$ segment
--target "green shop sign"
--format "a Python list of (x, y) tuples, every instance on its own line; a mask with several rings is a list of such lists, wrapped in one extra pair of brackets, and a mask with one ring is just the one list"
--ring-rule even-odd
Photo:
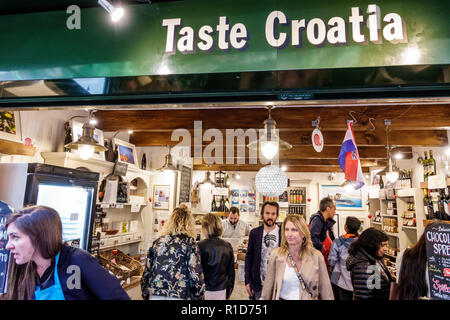
[[(85, 9), (80, 12), (52, 12), (3, 16), (0, 20), (0, 81), (16, 80), (55, 79), (156, 75), (317, 69), (450, 64), (450, 29), (448, 21), (450, 2), (437, 0), (421, 1), (416, 0), (368, 1), (329, 1), (311, 2), (280, 0), (217, 1), (186, 1), (136, 5), (125, 7), (126, 15), (120, 23), (113, 24), (104, 8)], [(70, 28), (72, 21), (77, 21), (79, 28)]]

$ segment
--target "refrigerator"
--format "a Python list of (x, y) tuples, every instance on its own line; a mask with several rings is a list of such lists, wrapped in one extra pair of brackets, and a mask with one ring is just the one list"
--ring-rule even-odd
[(1, 163), (0, 168), (0, 200), (17, 210), (29, 205), (44, 205), (54, 209), (60, 214), (63, 230), (63, 241), (73, 246), (89, 251), (92, 238), (92, 231), (94, 222), (99, 173), (62, 167), (39, 163)]

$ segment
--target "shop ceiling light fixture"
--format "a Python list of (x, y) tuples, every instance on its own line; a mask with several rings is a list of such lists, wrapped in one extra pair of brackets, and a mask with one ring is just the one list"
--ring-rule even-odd
[[(280, 139), (276, 133), (276, 124), (275, 120), (271, 116), (271, 111), (275, 106), (268, 106), (269, 116), (263, 123), (264, 128), (264, 132), (262, 137), (260, 137), (259, 142), (262, 154), (266, 159), (271, 160), (275, 157), (279, 150), (288, 150), (292, 148), (292, 145)], [(257, 140), (247, 145), (248, 148), (253, 150), (257, 149), (258, 144), (258, 140)]]
[(114, 6), (107, 0), (98, 0), (98, 4), (99, 4), (110, 14), (111, 18), (111, 19), (114, 23), (120, 21), (124, 14), (125, 13), (123, 8)]
[(198, 182), (198, 186), (202, 184), (206, 184), (205, 185), (210, 187), (212, 186), (216, 186), (216, 183), (212, 181), (210, 177), (211, 173), (208, 171), (207, 170), (205, 177), (205, 179), (199, 183)]
[(389, 182), (393, 184), (394, 183), (398, 180), (399, 176), (399, 174), (398, 170), (393, 170), (392, 160), (391, 153), (391, 147), (389, 144), (388, 136), (389, 134), (391, 121), (386, 119), (384, 122), (385, 122), (386, 128), (386, 135), (387, 147), (386, 145), (387, 153), (388, 165), (385, 169), (380, 172), (380, 176), (384, 174)]
[(164, 165), (160, 168), (157, 170), (162, 172), (168, 170), (175, 171), (179, 171), (178, 168), (173, 165), (173, 163), (171, 153), (171, 148), (173, 148), (169, 145), (167, 145), (168, 149), (168, 153), (165, 157), (165, 161)]
[(87, 160), (96, 152), (103, 152), (107, 150), (107, 148), (97, 142), (94, 138), (94, 132), (95, 128), (93, 118), (93, 110), (89, 110), (89, 116), (88, 120), (82, 127), (83, 131), (82, 136), (75, 142), (68, 143), (63, 147), (73, 150), (78, 150), (79, 155), (82, 159)]
[(256, 175), (255, 180), (256, 189), (264, 196), (272, 197), (276, 197), (282, 195), (286, 188), (288, 180), (286, 174), (278, 167), (273, 165), (269, 165), (260, 169)]

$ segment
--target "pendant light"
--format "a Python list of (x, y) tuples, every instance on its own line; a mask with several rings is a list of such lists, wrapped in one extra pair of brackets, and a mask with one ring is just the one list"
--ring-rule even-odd
[(385, 174), (386, 178), (389, 182), (393, 184), (394, 183), (398, 180), (399, 176), (399, 174), (398, 170), (396, 171), (393, 170), (392, 160), (391, 153), (391, 147), (389, 144), (388, 136), (389, 134), (391, 121), (389, 120), (385, 120), (386, 130), (387, 144), (386, 148), (387, 150), (387, 154), (388, 166), (383, 170), (379, 173), (380, 175)]
[(210, 177), (211, 173), (208, 171), (207, 170), (205, 177), (206, 178), (202, 181), (198, 183), (198, 186), (202, 184), (213, 186), (216, 186), (216, 183), (212, 181)]
[(256, 175), (255, 180), (256, 189), (264, 196), (272, 197), (276, 197), (280, 196), (284, 192), (287, 187), (288, 181), (286, 174), (278, 167), (273, 165), (269, 165), (260, 169)]
[(89, 118), (87, 122), (82, 127), (83, 131), (82, 136), (75, 142), (68, 143), (63, 147), (73, 150), (78, 150), (79, 155), (83, 160), (87, 160), (96, 152), (103, 152), (107, 150), (107, 148), (97, 142), (94, 138), (94, 132), (95, 130), (94, 123), (96, 123), (92, 116), (93, 111), (91, 109), (89, 112)]
[(170, 152), (172, 147), (169, 145), (167, 145), (169, 153), (165, 156), (165, 161), (164, 165), (160, 168), (157, 170), (162, 172), (167, 170), (178, 171), (179, 171), (178, 168), (173, 165), (172, 157)]
[[(292, 148), (292, 145), (280, 139), (276, 133), (276, 124), (275, 120), (271, 116), (271, 111), (275, 106), (270, 106), (265, 108), (267, 108), (269, 112), (268, 118), (263, 123), (264, 128), (264, 132), (262, 137), (260, 137), (259, 141), (261, 152), (266, 159), (271, 160), (275, 157), (279, 150), (288, 150)], [(247, 145), (249, 149), (253, 150), (257, 149), (258, 144), (258, 140), (257, 140)]]

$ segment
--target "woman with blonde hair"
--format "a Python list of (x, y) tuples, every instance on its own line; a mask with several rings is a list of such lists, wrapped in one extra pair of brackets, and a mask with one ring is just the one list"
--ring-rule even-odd
[(167, 223), (163, 228), (161, 237), (154, 241), (148, 252), (146, 268), (142, 277), (141, 282), (142, 295), (145, 300), (201, 300), (204, 296), (205, 287), (203, 274), (201, 264), (199, 248), (195, 240), (195, 228), (194, 219), (188, 207), (184, 205), (179, 205), (181, 206), (174, 209)]
[(288, 215), (285, 219), (282, 226), (282, 239), (280, 247), (272, 251), (268, 264), (266, 276), (263, 287), (261, 298), (263, 300), (333, 300), (334, 298), (330, 281), (324, 259), (322, 254), (314, 248), (309, 230), (303, 218), (298, 215)]
[(206, 285), (205, 300), (224, 300), (230, 297), (234, 287), (235, 274), (234, 263), (234, 256), (233, 249), (230, 243), (219, 238), (222, 234), (223, 230), (221, 220), (217, 215), (209, 213), (202, 218), (202, 236), (203, 240), (199, 242), (201, 257), (201, 262)]

